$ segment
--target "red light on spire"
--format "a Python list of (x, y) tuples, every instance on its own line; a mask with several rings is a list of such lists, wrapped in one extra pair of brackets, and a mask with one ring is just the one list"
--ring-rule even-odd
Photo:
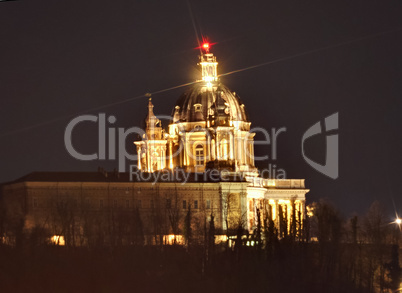
[(202, 43), (199, 43), (200, 46), (194, 49), (198, 49), (203, 50), (207, 53), (209, 53), (209, 51), (213, 45), (217, 44), (215, 43), (210, 43), (208, 39), (204, 38), (202, 39)]

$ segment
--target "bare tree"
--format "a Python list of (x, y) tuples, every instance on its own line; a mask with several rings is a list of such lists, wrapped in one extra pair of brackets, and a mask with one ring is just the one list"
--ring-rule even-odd
[(188, 207), (187, 213), (185, 217), (183, 230), (183, 234), (187, 248), (188, 249), (191, 243), (192, 237), (192, 219), (191, 204), (189, 204)]
[(243, 218), (241, 212), (239, 195), (235, 193), (227, 192), (226, 196), (222, 196), (222, 211), (225, 227), (225, 233), (227, 237), (227, 245), (229, 245), (229, 240), (230, 236), (237, 235), (240, 222), (242, 227), (244, 227)]
[(181, 200), (182, 198), (178, 196), (177, 187), (175, 187), (175, 191), (173, 195), (167, 195), (166, 198), (166, 208), (170, 225), (172, 231), (174, 236), (174, 244), (176, 244), (176, 236), (180, 234), (180, 230), (179, 225), (182, 217), (181, 204)]
[(385, 289), (385, 271), (386, 243), (388, 232), (388, 224), (385, 215), (383, 206), (376, 200), (370, 207), (365, 217), (364, 224), (364, 229), (366, 240), (368, 243), (369, 254), (365, 259), (367, 271), (367, 287), (372, 293), (378, 285), (381, 292)]

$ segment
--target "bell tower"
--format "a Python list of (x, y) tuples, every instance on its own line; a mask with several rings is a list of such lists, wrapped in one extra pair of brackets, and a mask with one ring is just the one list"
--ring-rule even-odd
[(161, 170), (166, 168), (166, 147), (167, 141), (164, 137), (164, 131), (162, 127), (161, 121), (156, 117), (153, 111), (154, 105), (152, 104), (151, 97), (149, 97), (148, 112), (145, 121), (146, 128), (141, 141), (133, 142), (137, 146), (138, 162), (138, 168), (143, 172), (149, 172), (151, 173), (156, 171)]

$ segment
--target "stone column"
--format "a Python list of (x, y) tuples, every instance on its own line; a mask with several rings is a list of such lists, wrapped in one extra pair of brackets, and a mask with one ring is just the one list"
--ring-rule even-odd
[(305, 200), (301, 200), (301, 220), (303, 221), (306, 217), (306, 213)]
[(146, 146), (147, 150), (146, 148), (147, 153), (146, 157), (147, 169), (148, 172), (151, 172), (151, 162), (150, 149), (149, 142), (146, 142)]
[(286, 204), (287, 212), (287, 224), (288, 234), (289, 234), (291, 229), (292, 215), (293, 209), (292, 211), (292, 206), (291, 202), (290, 202)]
[(173, 149), (172, 151), (173, 145), (172, 147), (173, 143), (172, 141), (169, 141), (169, 167), (171, 170), (174, 166), (173, 161)]
[(205, 134), (207, 135), (207, 145), (205, 149), (204, 159), (204, 163), (205, 165), (207, 161), (211, 161), (212, 160), (211, 151), (211, 138), (209, 134), (210, 133)]
[(232, 131), (231, 131), (229, 135), (229, 145), (230, 151), (229, 156), (230, 160), (233, 160), (234, 154), (233, 156), (234, 150), (234, 140), (233, 136), (234, 138)]
[(247, 207), (246, 205), (247, 211), (247, 228), (249, 232), (251, 230), (250, 223), (250, 206), (249, 199), (246, 199)]
[(182, 137), (183, 149), (183, 165), (186, 166), (188, 165), (187, 156), (187, 144), (186, 146), (187, 141), (186, 134)]
[(210, 145), (211, 153), (211, 160), (215, 160), (216, 158), (216, 143), (215, 139), (212, 139), (211, 146)]
[(216, 150), (215, 148), (216, 159), (218, 159), (219, 160), (221, 156), (220, 151), (220, 147), (221, 143), (220, 138), (218, 133), (216, 133), (216, 142), (215, 146)]
[(279, 205), (278, 200), (274, 200), (275, 210), (275, 226), (278, 228), (278, 232), (280, 227), (279, 212)]
[(138, 164), (136, 165), (138, 165), (138, 169), (141, 170), (141, 147), (138, 147), (137, 145), (138, 160)]
[(250, 160), (251, 158), (250, 163), (253, 167), (255, 163), (254, 160), (254, 141), (251, 141), (250, 144), (250, 153), (251, 157)]

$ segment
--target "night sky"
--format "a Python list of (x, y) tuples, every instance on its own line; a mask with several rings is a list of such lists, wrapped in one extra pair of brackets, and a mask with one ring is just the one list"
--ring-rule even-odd
[[(211, 51), (218, 57), (220, 74), (264, 63), (267, 65), (224, 76), (220, 80), (243, 99), (253, 125), (268, 129), (286, 127), (287, 131), (278, 137), (278, 159), (258, 162), (260, 169), (272, 164), (286, 171), (288, 178), (306, 178), (308, 203), (326, 197), (340, 208), (345, 216), (365, 211), (375, 199), (381, 200), (393, 217), (393, 200), (398, 211), (402, 213), (401, 175), (402, 125), (402, 1), (340, 1), (190, 1), (191, 15), (188, 1), (51, 1), (21, 0), (0, 3), (0, 182), (13, 180), (35, 171), (96, 171), (98, 165), (110, 170), (118, 166), (115, 160), (85, 162), (76, 160), (67, 153), (64, 144), (64, 131), (68, 122), (77, 115), (105, 113), (117, 117), (116, 127), (140, 126), (146, 114), (147, 98), (143, 95), (194, 81), (198, 76), (198, 55), (194, 24), (200, 36), (208, 37), (214, 45)], [(339, 177), (336, 181), (317, 172), (304, 161), (301, 154), (301, 139), (304, 132), (315, 123), (339, 111)], [(74, 146), (84, 154), (97, 151), (97, 124), (85, 122), (74, 130)], [(175, 102), (185, 87), (152, 95), (156, 114), (170, 115)], [(325, 136), (317, 136), (305, 145), (310, 158), (325, 163)], [(256, 154), (270, 154), (271, 146), (256, 146)], [(134, 152), (133, 137), (128, 137), (127, 146)]]

